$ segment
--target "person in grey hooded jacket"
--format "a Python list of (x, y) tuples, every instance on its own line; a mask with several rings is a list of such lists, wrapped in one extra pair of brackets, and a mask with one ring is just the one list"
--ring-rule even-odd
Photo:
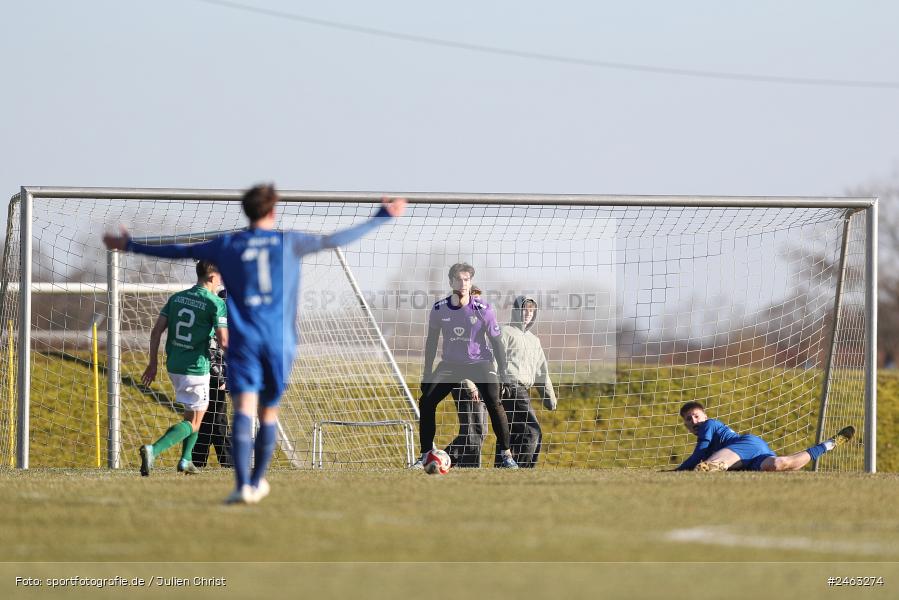
[(530, 399), (530, 387), (536, 387), (542, 398), (543, 406), (549, 410), (556, 410), (557, 400), (548, 371), (548, 365), (540, 340), (531, 330), (537, 319), (537, 302), (529, 296), (519, 296), (514, 300), (511, 323), (501, 327), (501, 339), (506, 350), (507, 370), (511, 383), (503, 386), (503, 404), (507, 414), (510, 428), (510, 444), (513, 457), (521, 468), (533, 468), (537, 464), (542, 442), (542, 432)]

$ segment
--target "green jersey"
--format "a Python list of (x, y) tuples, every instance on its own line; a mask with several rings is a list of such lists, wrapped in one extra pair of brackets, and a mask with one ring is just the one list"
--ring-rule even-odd
[(166, 367), (169, 373), (185, 375), (204, 375), (210, 373), (209, 342), (215, 329), (228, 327), (225, 302), (215, 294), (201, 285), (173, 294), (159, 313), (168, 319), (166, 350)]

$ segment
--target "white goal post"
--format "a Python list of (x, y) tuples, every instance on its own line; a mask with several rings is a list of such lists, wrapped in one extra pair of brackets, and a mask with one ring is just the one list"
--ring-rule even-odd
[[(860, 431), (856, 443), (820, 458), (815, 469), (876, 472), (877, 199), (868, 198), (719, 197), (333, 192), (281, 191), (280, 227), (325, 234), (367, 219), (385, 194), (409, 198), (409, 213), (343, 249), (305, 257), (300, 302), (298, 356), (282, 406), (276, 465), (301, 468), (381, 468), (407, 465), (411, 442), (417, 442), (417, 394), (430, 304), (449, 294), (447, 268), (460, 261), (476, 268), (475, 282), (503, 325), (510, 321), (515, 297), (532, 296), (540, 307), (532, 332), (542, 344), (558, 404), (554, 412), (542, 407), (542, 388), (531, 390), (531, 415), (514, 415), (521, 438), (537, 443), (540, 466), (671, 468), (688, 456), (694, 441), (679, 422), (679, 405), (694, 399), (739, 432), (761, 434), (778, 454), (802, 450), (850, 423)], [(99, 237), (121, 222), (150, 243), (197, 241), (244, 226), (239, 190), (23, 187), (10, 203), (2, 261), (0, 328), (0, 465), (93, 467), (102, 436), (110, 468), (134, 467), (137, 447), (159, 436), (176, 416), (169, 384), (160, 378), (149, 390), (140, 385), (152, 322), (168, 295), (192, 284), (190, 261), (170, 261), (104, 251)], [(493, 434), (463, 409), (465, 399), (454, 393), (439, 407), (436, 445), (443, 447), (463, 438), (476, 445), (477, 464), (493, 464)], [(92, 385), (91, 370), (105, 372), (105, 384)], [(92, 335), (90, 326), (105, 320), (105, 336)], [(331, 424), (326, 447), (321, 442), (321, 424)]]

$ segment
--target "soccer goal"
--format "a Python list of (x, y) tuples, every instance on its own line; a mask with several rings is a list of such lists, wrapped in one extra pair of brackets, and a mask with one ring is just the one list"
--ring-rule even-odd
[[(544, 408), (545, 387), (531, 389), (531, 418), (514, 417), (522, 435), (538, 443), (540, 467), (658, 468), (675, 466), (690, 454), (695, 439), (681, 425), (677, 409), (692, 399), (739, 432), (761, 434), (778, 454), (799, 451), (851, 423), (860, 431), (853, 443), (821, 458), (817, 470), (876, 471), (876, 198), (647, 197), (412, 193), (408, 213), (345, 248), (307, 256), (303, 267), (297, 357), (282, 405), (276, 466), (299, 468), (402, 468), (417, 449), (417, 403), (428, 318), (433, 303), (450, 294), (447, 272), (452, 263), (467, 262), (477, 270), (473, 281), (502, 324), (509, 323), (517, 296), (535, 299), (538, 317), (529, 330), (541, 343), (557, 409)], [(149, 389), (140, 384), (153, 323), (168, 295), (193, 284), (193, 264), (105, 251), (100, 235), (122, 223), (145, 242), (196, 241), (245, 226), (237, 190), (73, 188), (24, 188), (10, 201), (0, 285), (0, 459), (5, 465), (135, 468), (138, 446), (156, 438), (178, 415), (170, 385), (163, 373)], [(279, 227), (323, 234), (355, 224), (375, 213), (381, 193), (282, 192)], [(443, 448), (458, 439), (464, 399), (448, 397), (439, 407), (436, 444)], [(474, 412), (462, 415), (480, 465), (493, 465), (494, 437)]]

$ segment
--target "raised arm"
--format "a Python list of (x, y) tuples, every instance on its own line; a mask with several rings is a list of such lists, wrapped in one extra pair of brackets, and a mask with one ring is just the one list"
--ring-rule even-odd
[(303, 254), (318, 251), (324, 249), (344, 246), (360, 238), (384, 224), (391, 218), (400, 216), (405, 212), (406, 200), (401, 198), (384, 198), (380, 210), (370, 219), (346, 229), (322, 236), (303, 234), (298, 233), (294, 236), (296, 252)]
[(207, 242), (195, 244), (179, 244), (151, 245), (135, 242), (131, 237), (128, 231), (123, 227), (118, 235), (104, 234), (103, 241), (107, 249), (123, 251), (165, 258), (186, 258), (214, 260), (218, 253), (218, 240), (214, 239)]

